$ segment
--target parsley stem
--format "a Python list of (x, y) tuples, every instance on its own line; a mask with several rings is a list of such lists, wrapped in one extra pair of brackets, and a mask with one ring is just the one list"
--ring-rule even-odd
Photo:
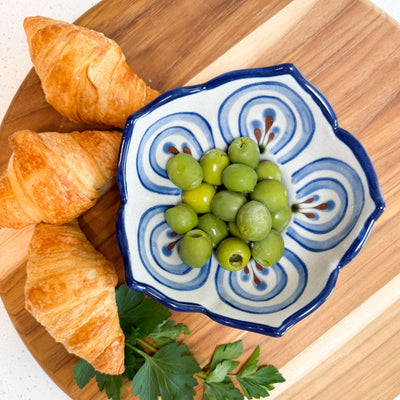
[[(146, 347), (151, 350), (151, 351), (156, 352), (159, 350), (145, 341), (141, 339), (137, 339), (137, 343), (139, 343), (145, 347)], [(126, 342), (126, 346), (138, 353), (142, 355), (146, 354), (146, 355), (148, 354), (143, 352), (143, 351), (136, 347)]]
[(206, 372), (202, 371), (198, 373), (196, 373), (193, 375), (203, 381), (205, 381), (206, 377)]
[(127, 342), (125, 342), (125, 346), (126, 346), (137, 353), (144, 356), (147, 356), (147, 353), (146, 353), (140, 349), (134, 346)]
[(137, 339), (137, 342), (150, 349), (151, 351), (156, 352), (159, 350), (153, 346), (145, 341), (141, 339)]
[[(202, 371), (198, 373), (193, 374), (195, 375), (194, 376), (203, 381), (205, 381), (207, 377), (207, 373), (206, 371)], [(237, 374), (231, 373), (228, 372), (226, 376), (228, 376), (230, 378), (236, 378), (237, 376)]]

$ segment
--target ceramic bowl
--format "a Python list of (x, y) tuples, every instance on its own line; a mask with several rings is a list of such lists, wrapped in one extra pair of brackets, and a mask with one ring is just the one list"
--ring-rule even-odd
[[(374, 168), (366, 151), (356, 138), (338, 126), (335, 114), (327, 99), (300, 72), (292, 63), (270, 67), (229, 72), (201, 85), (172, 89), (129, 117), (124, 130), (117, 175), (121, 204), (117, 220), (117, 235), (125, 266), (126, 282), (131, 289), (142, 292), (173, 310), (204, 313), (217, 322), (236, 328), (278, 337), (326, 301), (334, 288), (340, 269), (357, 255), (385, 206)], [(181, 191), (167, 178), (166, 163), (177, 152), (189, 152), (197, 159), (207, 150), (214, 147), (225, 149), (232, 140), (240, 136), (248, 136), (256, 140), (264, 151), (260, 158), (272, 160), (280, 166), (291, 204), (297, 209), (283, 234), (285, 249), (282, 259), (272, 267), (263, 268), (252, 261), (240, 272), (229, 272), (219, 266), (214, 255), (202, 269), (187, 268), (178, 256), (179, 237), (167, 225), (164, 218), (165, 210), (181, 201)]]

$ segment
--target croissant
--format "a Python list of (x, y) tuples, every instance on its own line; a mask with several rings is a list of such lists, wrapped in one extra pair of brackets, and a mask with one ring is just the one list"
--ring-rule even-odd
[(27, 278), (25, 286), (25, 306), (38, 322), (42, 324), (57, 342), (61, 342), (68, 351), (88, 361), (96, 370), (108, 374), (121, 374), (124, 370), (124, 354), (125, 338), (120, 326), (115, 294), (115, 290), (118, 280), (113, 264), (109, 261), (91, 245), (75, 220), (68, 224), (60, 225), (39, 224), (35, 228), (28, 251)]
[(123, 128), (128, 116), (139, 109), (159, 95), (157, 91), (152, 89), (134, 73), (127, 63), (121, 49), (116, 42), (106, 37), (101, 33), (61, 21), (43, 17), (29, 17), (24, 20), (24, 27), (26, 34), (31, 58), (36, 71), (40, 79), (48, 103), (54, 107), (58, 112), (72, 121)]
[(42, 222), (57, 224), (66, 223), (77, 217), (94, 205), (100, 194), (100, 190), (115, 174), (119, 150), (122, 134), (117, 131), (91, 131), (64, 133), (50, 132), (36, 133), (28, 130), (16, 131), (8, 139), (13, 152), (9, 160), (7, 169), (0, 178), (0, 228), (10, 228), (19, 229), (30, 224)]

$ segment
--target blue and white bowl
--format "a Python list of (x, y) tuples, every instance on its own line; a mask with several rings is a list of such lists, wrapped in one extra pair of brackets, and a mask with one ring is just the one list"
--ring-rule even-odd
[[(117, 177), (121, 200), (117, 221), (117, 236), (125, 265), (126, 283), (131, 289), (142, 292), (173, 310), (204, 313), (221, 324), (278, 337), (323, 303), (332, 292), (340, 269), (357, 255), (385, 206), (374, 168), (364, 148), (356, 138), (338, 126), (335, 114), (327, 99), (291, 63), (271, 67), (230, 72), (201, 85), (171, 90), (128, 118), (123, 135)], [(181, 262), (177, 250), (179, 238), (167, 225), (164, 218), (165, 210), (181, 201), (181, 192), (166, 176), (166, 163), (175, 152), (189, 152), (197, 159), (207, 150), (214, 147), (225, 149), (232, 140), (240, 136), (248, 136), (258, 141), (264, 151), (261, 158), (272, 160), (280, 166), (291, 204), (298, 209), (284, 233), (285, 252), (278, 264), (264, 269), (251, 261), (243, 271), (229, 272), (220, 267), (215, 257), (201, 269), (188, 268)]]

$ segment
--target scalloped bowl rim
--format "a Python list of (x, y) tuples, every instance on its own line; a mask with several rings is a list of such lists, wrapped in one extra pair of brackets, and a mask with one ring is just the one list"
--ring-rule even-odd
[[(172, 89), (164, 93), (138, 111), (129, 116), (125, 125), (119, 155), (117, 171), (117, 183), (120, 195), (120, 205), (117, 216), (116, 226), (117, 238), (125, 268), (125, 277), (127, 286), (152, 298), (170, 309), (182, 312), (196, 312), (204, 314), (217, 322), (231, 327), (259, 333), (275, 337), (280, 337), (290, 328), (311, 313), (325, 302), (331, 294), (335, 287), (339, 271), (357, 255), (365, 243), (374, 225), (385, 209), (385, 203), (374, 167), (370, 158), (364, 147), (357, 138), (339, 126), (335, 112), (327, 99), (311, 82), (306, 79), (295, 65), (290, 63), (280, 64), (281, 65), (231, 71), (220, 75), (210, 80), (206, 83)], [(195, 303), (177, 301), (165, 295), (159, 290), (135, 280), (132, 274), (131, 262), (127, 249), (128, 240), (124, 225), (125, 206), (128, 201), (125, 176), (125, 168), (127, 153), (135, 121), (158, 107), (175, 99), (193, 94), (197, 92), (211, 89), (238, 78), (274, 76), (284, 74), (291, 74), (305, 91), (309, 93), (328, 121), (337, 137), (351, 149), (355, 157), (360, 163), (367, 179), (370, 195), (375, 204), (375, 209), (364, 223), (363, 228), (332, 271), (323, 290), (309, 303), (287, 318), (283, 322), (279, 327), (274, 327), (240, 320), (214, 313), (203, 306)]]

